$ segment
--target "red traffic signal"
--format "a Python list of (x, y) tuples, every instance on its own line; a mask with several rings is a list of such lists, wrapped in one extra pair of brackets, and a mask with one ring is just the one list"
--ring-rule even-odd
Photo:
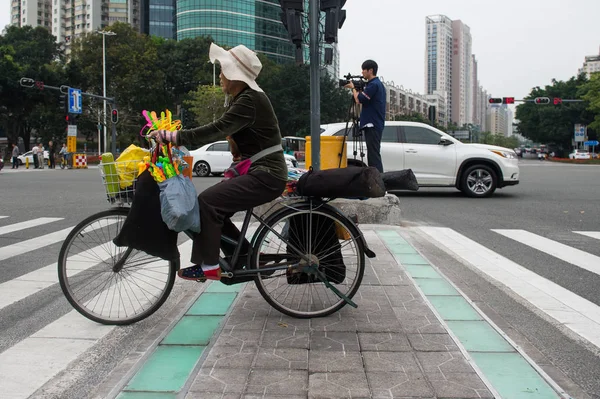
[(489, 101), (490, 104), (499, 104), (503, 102), (502, 98), (490, 98)]
[(548, 104), (550, 103), (550, 99), (547, 97), (538, 97), (534, 100), (536, 104)]
[(113, 109), (111, 113), (111, 121), (116, 124), (118, 121), (118, 111), (117, 109)]
[(558, 105), (562, 104), (562, 99), (560, 98), (553, 98), (553, 101), (554, 105)]
[(501, 103), (506, 104), (514, 104), (514, 97), (503, 97), (503, 102)]

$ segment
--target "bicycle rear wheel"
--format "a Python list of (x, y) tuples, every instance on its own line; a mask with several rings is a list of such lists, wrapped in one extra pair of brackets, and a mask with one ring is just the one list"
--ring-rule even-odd
[(91, 216), (77, 225), (67, 237), (60, 251), (58, 265), (58, 274), (61, 288), (67, 299), (76, 310), (84, 316), (99, 323), (113, 325), (125, 325), (139, 321), (153, 314), (167, 299), (173, 287), (177, 265), (173, 262), (163, 260), (134, 249), (114, 245), (113, 240), (118, 234), (128, 214), (128, 208), (114, 208)]
[[(283, 313), (296, 318), (324, 317), (333, 313), (345, 306), (347, 302), (326, 285), (323, 279), (349, 299), (355, 295), (363, 278), (365, 263), (364, 246), (360, 236), (360, 231), (344, 216), (325, 204), (311, 211), (309, 204), (304, 206), (281, 210), (265, 221), (272, 230), (263, 225), (257, 233), (254, 247), (255, 249), (252, 264), (254, 268), (260, 268), (287, 265), (287, 270), (257, 274), (255, 282), (260, 293), (271, 306)], [(302, 258), (293, 247), (297, 249), (311, 261)]]

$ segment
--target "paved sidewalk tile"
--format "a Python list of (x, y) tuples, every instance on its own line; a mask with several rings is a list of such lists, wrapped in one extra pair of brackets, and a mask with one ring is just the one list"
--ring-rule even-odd
[[(378, 258), (367, 260), (363, 283), (353, 300), (359, 305), (357, 309), (347, 306), (327, 317), (310, 319), (295, 319), (280, 313), (268, 306), (252, 282), (245, 285), (223, 325), (223, 329), (209, 350), (185, 398), (253, 399), (346, 398), (490, 398), (491, 394), (417, 289), (407, 272), (412, 274), (421, 289), (438, 296), (438, 306), (449, 320), (480, 320), (452, 299), (457, 307), (443, 300), (456, 297), (457, 293), (399, 234), (382, 233), (393, 241), (393, 254), (388, 251), (378, 233), (368, 230), (364, 234)], [(200, 315), (212, 312), (198, 304)], [(404, 261), (400, 265), (393, 256)]]

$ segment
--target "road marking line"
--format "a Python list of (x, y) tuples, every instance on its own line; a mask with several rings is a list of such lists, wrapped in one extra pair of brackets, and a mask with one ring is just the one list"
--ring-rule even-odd
[[(25, 399), (65, 369), (73, 361), (88, 350), (114, 329), (114, 326), (101, 325), (85, 318), (76, 311), (73, 310), (0, 354), (0, 381), (2, 381), (2, 391), (0, 391), (0, 399)], [(186, 259), (191, 257), (192, 241), (188, 240), (179, 246), (183, 268), (190, 264)]]
[(572, 264), (596, 274), (600, 275), (600, 257), (588, 253), (561, 243), (529, 232), (524, 230), (498, 229), (492, 229), (492, 231), (514, 240), (528, 246), (551, 255), (568, 263)]
[(600, 241), (600, 232), (594, 231), (573, 231), (573, 233), (574, 233), (587, 236), (592, 238), (599, 239)]
[(38, 218), (27, 221), (1, 227), (0, 228), (0, 235), (2, 235), (29, 228), (34, 227), (40, 226), (46, 224), (56, 221), (63, 220), (63, 218), (51, 218), (41, 217), (43, 218)]
[(68, 235), (73, 228), (73, 226), (59, 231), (34, 238), (0, 248), (0, 261), (29, 252), (63, 241)]
[(539, 309), (573, 331), (586, 340), (600, 348), (600, 307), (584, 298), (508, 259), (455, 231), (449, 228), (433, 227), (419, 227), (419, 229), (438, 242), (441, 248), (445, 249), (449, 253), (468, 262), (473, 266), (507, 287)]
[(0, 216), (0, 219), (7, 218), (10, 216)]

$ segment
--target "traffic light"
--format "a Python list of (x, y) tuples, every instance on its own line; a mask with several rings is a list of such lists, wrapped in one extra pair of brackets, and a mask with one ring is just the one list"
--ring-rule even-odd
[(324, 38), (325, 42), (330, 44), (337, 42), (337, 34), (338, 29), (341, 29), (346, 18), (346, 10), (341, 9), (345, 4), (346, 0), (321, 0), (320, 8), (325, 14), (325, 25)]
[(548, 104), (550, 103), (550, 99), (547, 97), (538, 97), (534, 99), (536, 105), (537, 104)]
[(503, 97), (503, 99), (502, 103), (505, 104), (514, 104), (514, 97)]
[(490, 104), (499, 104), (503, 102), (502, 98), (490, 98), (489, 101)]
[(118, 111), (117, 109), (113, 109), (111, 112), (111, 120), (113, 124), (116, 124), (118, 121)]
[(553, 101), (554, 105), (558, 105), (562, 104), (562, 99), (560, 98), (553, 98)]
[(68, 112), (68, 104), (67, 95), (63, 94), (62, 93), (59, 97), (59, 109), (60, 111), (65, 113), (66, 115)]
[(65, 120), (68, 126), (69, 125), (71, 124), (71, 119), (69, 114), (68, 114), (65, 116)]
[(301, 19), (301, 15), (304, 10), (304, 0), (280, 0), (281, 8), (282, 9), (281, 18), (284, 26), (288, 32), (291, 40), (297, 47), (301, 46), (303, 38)]

